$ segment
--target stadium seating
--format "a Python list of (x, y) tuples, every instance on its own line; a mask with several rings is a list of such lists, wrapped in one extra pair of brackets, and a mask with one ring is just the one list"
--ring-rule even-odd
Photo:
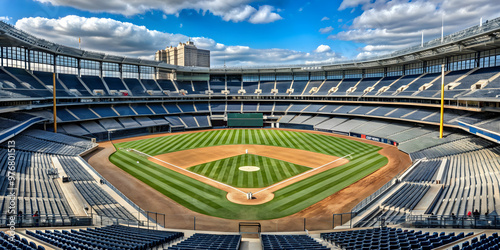
[(28, 235), (59, 248), (66, 249), (149, 249), (161, 246), (177, 239), (183, 237), (183, 233), (135, 228), (116, 225), (99, 228), (92, 228), (69, 231), (65, 230), (60, 231), (56, 230), (51, 231), (47, 230), (43, 232), (39, 230), (33, 231), (25, 231)]
[(167, 112), (161, 103), (148, 103), (147, 105), (155, 114), (159, 115), (163, 114), (167, 114)]
[(137, 115), (153, 115), (153, 112), (147, 105), (143, 104), (131, 104), (130, 107)]
[(74, 89), (75, 90), (82, 96), (92, 96), (93, 94), (80, 80), (76, 75), (66, 74), (58, 74), (58, 79), (70, 90)]
[(185, 124), (187, 128), (195, 128), (199, 127), (197, 122), (195, 118), (194, 120), (194, 117), (189, 115), (182, 115), (178, 118)]
[(96, 114), (92, 112), (86, 107), (69, 107), (68, 109), (67, 107), (67, 112), (73, 114), (73, 115), (78, 117), (79, 120), (96, 119), (100, 118), (96, 115)]
[[(130, 90), (134, 96), (143, 96), (148, 95), (142, 84), (138, 79), (128, 78), (124, 78), (123, 81), (126, 85), (128, 90)], [(148, 85), (154, 89), (154, 87), (159, 88), (152, 84)]]
[[(161, 90), (155, 80), (151, 79), (141, 79), (140, 81), (146, 89), (146, 90), (159, 91)], [(128, 85), (136, 84), (138, 84), (134, 82), (136, 81), (131, 81), (127, 78), (124, 78), (125, 83)]]
[(227, 110), (225, 111), (230, 112), (241, 112), (242, 107), (242, 103), (240, 102), (228, 102), (227, 105)]
[(232, 250), (238, 250), (240, 247), (241, 239), (241, 235), (225, 235), (205, 234), (197, 233), (177, 244), (168, 248), (170, 250), (174, 250), (193, 249), (191, 250), (200, 249), (209, 249)]
[(194, 105), (196, 108), (197, 112), (208, 112), (209, 110), (209, 104), (207, 103), (200, 103), (196, 102), (198, 103), (194, 103)]
[(114, 77), (104, 77), (102, 78), (107, 85), (110, 90), (114, 90), (118, 92), (121, 91), (127, 91), (128, 93), (128, 89), (126, 88), (122, 79)]
[(175, 82), (179, 90), (179, 91), (183, 90), (187, 91), (188, 94), (192, 94), (194, 91), (193, 92), (193, 87), (191, 83), (191, 81), (177, 81)]
[(465, 236), (463, 232), (455, 235), (455, 233), (436, 233), (430, 234), (429, 232), (425, 233), (421, 231), (415, 232), (414, 230), (408, 231), (397, 228), (375, 228), (377, 229), (358, 230), (338, 232), (324, 233), (321, 234), (321, 238), (343, 249), (433, 249), (445, 245), (472, 235), (472, 233)]
[(396, 192), (382, 203), (382, 206), (388, 206), (408, 211), (413, 210), (418, 203), (425, 194), (429, 190), (430, 186), (426, 185), (412, 184), (406, 184), (406, 183), (400, 187)]
[(17, 234), (13, 237), (13, 241), (11, 237), (4, 232), (0, 232), (0, 249), (12, 249), (41, 250), (45, 250), (44, 246), (38, 245), (37, 247), (37, 244), (31, 241), (26, 240), (26, 238), (20, 238)]
[(81, 76), (81, 79), (91, 91), (95, 93), (94, 91), (97, 90), (103, 91), (103, 95), (109, 95), (108, 91), (107, 93), (107, 88), (104, 84), (103, 79), (98, 76)]
[(293, 91), (292, 95), (302, 95), (302, 94), (305, 90), (306, 85), (307, 87), (308, 81), (299, 81), (295, 80), (292, 84), (291, 88), (294, 89), (294, 93)]
[(243, 82), (243, 88), (246, 92), (246, 95), (255, 95), (255, 91), (258, 89), (259, 83), (257, 82)]
[(227, 90), (229, 90), (230, 94), (235, 95), (237, 95), (239, 91), (241, 88), (241, 82), (237, 81), (228, 81), (227, 84)]
[(260, 103), (259, 106), (258, 111), (261, 112), (272, 112), (274, 107), (274, 103), (270, 102), (271, 103)]
[[(53, 73), (36, 71), (33, 71), (33, 75), (41, 81), (46, 87), (47, 88), (52, 89), (53, 87)], [(67, 92), (67, 88), (66, 87), (62, 85), (60, 81), (56, 80), (56, 95), (60, 97), (66, 97), (73, 96), (76, 94), (71, 94)]]
[(156, 81), (161, 88), (165, 91), (168, 91), (173, 92), (177, 91), (176, 87), (172, 81), (168, 80), (156, 80)]
[(112, 106), (107, 106), (103, 105), (101, 106), (92, 106), (91, 109), (92, 111), (96, 112), (99, 116), (104, 118), (105, 117), (115, 117), (120, 115), (114, 111), (111, 107)]
[(183, 113), (188, 113), (195, 112), (194, 105), (191, 103), (178, 103), (177, 105), (182, 112)]
[(286, 249), (307, 250), (311, 249), (326, 250), (330, 248), (324, 246), (319, 243), (309, 236), (307, 235), (274, 235), (263, 234), (261, 237), (262, 250)]
[[(323, 82), (324, 81), (310, 81), (307, 86), (305, 90), (304, 91), (303, 95), (311, 95), (317, 93), (321, 86)], [(316, 91), (313, 91), (314, 90)]]
[[(20, 68), (15, 68), (5, 67), (4, 70), (8, 71), (18, 79), (19, 79), (23, 86), (29, 86), (29, 89), (46, 90), (48, 89), (40, 82), (36, 79), (29, 73), (25, 70)], [(17, 87), (21, 87), (18, 84)]]
[[(247, 71), (227, 68), (223, 78), (220, 69), (203, 71), (203, 78), (197, 73), (182, 75), (186, 71), (199, 69), (174, 68), (171, 79), (139, 79), (142, 73), (135, 78), (101, 77), (97, 68), (81, 70), (72, 66), (61, 70), (62, 64), (52, 69), (73, 74), (58, 73), (56, 84), (58, 100), (57, 120), (60, 124), (59, 133), (91, 136), (103, 141), (114, 131), (117, 137), (160, 131), (208, 128), (225, 126), (223, 113), (258, 112), (272, 118), (279, 117), (279, 123), (285, 127), (318, 130), (359, 137), (395, 141), (400, 150), (409, 154), (416, 165), (400, 175), (380, 198), (355, 226), (377, 226), (376, 219), (383, 216), (389, 224), (403, 222), (408, 215), (425, 216), (432, 214), (464, 216), (468, 211), (478, 210), (481, 214), (500, 210), (500, 181), (497, 176), (500, 171), (500, 148), (497, 142), (474, 135), (484, 132), (500, 133), (500, 119), (497, 112), (500, 89), (498, 51), (493, 43), (487, 49), (472, 45), (476, 52), (459, 49), (469, 59), (463, 60), (453, 52), (437, 49), (433, 58), (447, 63), (445, 96), (446, 100), (444, 138), (440, 139), (438, 130), (441, 72), (422, 50), (417, 64), (411, 54), (404, 54), (388, 64), (386, 59), (354, 65), (340, 63), (326, 66), (323, 70), (286, 68), (254, 69)], [(88, 140), (40, 130), (22, 128), (14, 138), (18, 152), (19, 194), (15, 203), (26, 215), (38, 210), (44, 214), (72, 216), (73, 213), (58, 183), (51, 180), (47, 173), (52, 161), (57, 159), (86, 201), (99, 216), (135, 220), (135, 216), (106, 192), (107, 187), (98, 185), (86, 164), (78, 155), (97, 146)], [(52, 71), (51, 67), (37, 67), (36, 62), (12, 62), (12, 58), (3, 58), (0, 70), (0, 98), (17, 100), (3, 102), (0, 111), (0, 133), (39, 116), (44, 122), (31, 126), (51, 130), (52, 72), (42, 72), (37, 69)], [(370, 242), (349, 241), (345, 248), (413, 248), (411, 242), (404, 242), (405, 232), (384, 229), (376, 233), (371, 230), (370, 235), (380, 234), (395, 235), (399, 242), (383, 244), (377, 239)], [(446, 244), (444, 239), (428, 235), (421, 241), (414, 232), (405, 236), (418, 238), (415, 247), (426, 249)], [(147, 61), (136, 61), (137, 67), (148, 67), (149, 77), (162, 78), (165, 65)], [(494, 247), (499, 241), (481, 237), (464, 245), (463, 249)], [(97, 64), (114, 60), (112, 56), (100, 60), (98, 54), (78, 51), (78, 56), (72, 59), (93, 60)], [(301, 241), (299, 236), (275, 236), (268, 245), (278, 245), (282, 242)], [(5, 173), (6, 152), (7, 145), (4, 141), (0, 146), (0, 165)], [(49, 54), (70, 56), (65, 46), (54, 45), (58, 48)], [(7, 179), (0, 176), (1, 194), (6, 195)], [(5, 212), (8, 206), (6, 199), (1, 202), (0, 212)], [(16, 37), (2, 31), (0, 34), (12, 37), (1, 41), (15, 41)], [(128, 58), (123, 60), (123, 67), (136, 59)], [(211, 236), (198, 237), (203, 240), (217, 241)], [(31, 46), (23, 47), (19, 51), (31, 52)], [(57, 233), (50, 232), (52, 238), (62, 237)], [(472, 128), (461, 126), (459, 122), (470, 124)], [(176, 248), (187, 247), (188, 240)], [(189, 80), (190, 75), (195, 79), (206, 79), (202, 81)], [(208, 90), (213, 90), (213, 95), (207, 95)], [(466, 44), (460, 41), (449, 44)], [(44, 44), (35, 45), (43, 49)], [(7, 24), (0, 22), (0, 28)], [(101, 75), (110, 75), (105, 71)]]
[(199, 116), (193, 116), (196, 120), (200, 128), (204, 128), (211, 127), (210, 120), (209, 116), (203, 116), (197, 115)]
[(498, 236), (498, 233), (494, 233), (490, 236), (485, 235), (487, 234), (482, 234), (479, 236), (479, 240), (476, 236), (469, 241), (462, 242), (460, 245), (457, 245), (453, 246), (452, 250), (458, 250), (462, 249), (462, 250), (483, 249), (500, 249), (500, 240)]
[[(90, 133), (88, 134), (96, 134), (106, 132), (107, 130), (96, 122), (97, 121), (84, 121), (86, 122), (81, 122), (80, 125)], [(121, 119), (125, 119), (127, 118), (123, 118)]]
[[(47, 174), (49, 168), (51, 168), (50, 161), (50, 156), (46, 154), (17, 151), (16, 170), (19, 174), (19, 181), (15, 184), (18, 191), (17, 195), (17, 208), (26, 215), (30, 215), (37, 211), (44, 215), (61, 215), (63, 216), (72, 215), (73, 213), (64, 196), (58, 183), (50, 181), (51, 179)], [(6, 172), (7, 151), (0, 151), (0, 163), (2, 163), (2, 172)], [(6, 197), (7, 193), (8, 179), (4, 176), (0, 178), (2, 190), (1, 195)], [(6, 214), (8, 210), (8, 199), (3, 199), (0, 209), (2, 214)]]
[(259, 84), (260, 88), (262, 92), (260, 95), (274, 95), (271, 92), (272, 89), (275, 89), (275, 81), (271, 81), (267, 82), (261, 81)]
[(459, 140), (432, 147), (416, 152), (410, 154), (411, 159), (429, 158), (427, 159), (443, 157), (444, 156), (458, 154), (478, 150), (484, 148), (490, 147), (494, 145), (494, 143), (478, 138), (468, 138)]
[(288, 95), (287, 90), (290, 89), (291, 85), (291, 81), (277, 81), (276, 84), (276, 88), (278, 91), (278, 95)]
[(186, 125), (180, 120), (179, 116), (166, 116), (165, 118), (169, 123), (171, 126), (176, 127), (186, 127)]
[(176, 105), (178, 104), (172, 103), (164, 103), (163, 105), (170, 115), (171, 114), (177, 114), (182, 113), (182, 112), (178, 106)]
[(209, 89), (207, 81), (193, 81), (192, 83), (195, 90), (194, 93), (196, 94), (200, 94), (205, 95), (206, 91), (209, 90)]
[(447, 215), (454, 213), (457, 215), (465, 215), (469, 211), (477, 210), (482, 214), (488, 211), (498, 211), (500, 200), (498, 194), (497, 196), (499, 179), (495, 174), (500, 168), (500, 149), (496, 146), (495, 148), (485, 149), (460, 154), (446, 157), (448, 159), (441, 183), (445, 185), (436, 202), (432, 212), (439, 214)]
[(432, 160), (429, 160), (421, 161), (417, 167), (413, 169), (412, 170), (409, 174), (405, 176), (405, 181), (410, 182), (428, 182), (432, 181), (432, 178), (435, 174), (441, 165), (442, 164), (442, 160), (436, 159)]
[(132, 108), (128, 105), (116, 105), (112, 107), (120, 116), (133, 116), (138, 114), (132, 110)]

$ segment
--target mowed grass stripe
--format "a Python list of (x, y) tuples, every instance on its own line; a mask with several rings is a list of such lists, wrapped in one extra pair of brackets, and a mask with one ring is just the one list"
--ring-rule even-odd
[[(124, 170), (128, 172), (137, 178), (143, 181), (147, 181), (149, 184), (162, 189), (162, 193), (168, 193), (175, 196), (178, 193), (183, 193), (201, 202), (205, 209), (219, 209), (221, 206), (211, 200), (216, 199), (219, 192), (211, 192), (207, 193), (203, 196), (200, 196), (200, 191), (203, 190), (208, 191), (204, 185), (201, 185), (192, 179), (188, 177), (153, 163), (144, 162), (140, 164), (142, 166), (138, 168), (130, 167), (131, 168), (124, 167)], [(125, 152), (130, 157), (116, 157), (113, 159), (113, 163), (123, 165), (134, 166), (135, 161), (130, 161), (130, 159), (143, 162), (146, 159), (132, 156), (127, 151), (118, 151), (121, 153)], [(212, 190), (209, 191), (217, 191), (217, 189), (210, 186)], [(169, 178), (169, 176), (173, 176), (177, 178)], [(185, 202), (190, 203), (189, 198)]]
[[(292, 131), (268, 130), (216, 130), (197, 133), (200, 137), (195, 137), (191, 134), (187, 134), (182, 140), (179, 135), (166, 136), (161, 138), (167, 138), (172, 137), (172, 139), (153, 140), (149, 139), (143, 140), (143, 143), (134, 144), (128, 143), (121, 143), (117, 146), (122, 148), (127, 147), (133, 148), (152, 155), (169, 152), (212, 145), (235, 144), (248, 144), (254, 141), (258, 144), (297, 148), (322, 153), (339, 156), (355, 149), (364, 149), (374, 146), (366, 144), (353, 142), (344, 139), (334, 138), (324, 135), (303, 133)], [(318, 141), (324, 141), (326, 145), (333, 143), (343, 147), (330, 147), (323, 145)], [(158, 148), (157, 144), (163, 145)]]
[[(367, 170), (369, 173), (374, 172), (369, 169), (378, 169), (376, 164), (371, 164), (374, 162), (369, 162), (371, 163), (366, 165), (356, 171), (351, 170), (353, 169), (346, 168), (346, 170), (340, 173), (333, 177), (325, 179), (315, 182), (313, 180), (309, 180), (311, 186), (296, 191), (295, 194), (296, 195), (304, 198), (302, 199), (308, 203), (310, 203), (305, 200), (313, 198), (310, 195), (312, 189), (316, 193), (327, 191), (328, 192), (332, 191), (328, 185), (324, 185), (328, 182), (336, 182), (338, 187), (345, 187), (344, 183), (349, 183), (354, 182), (366, 175), (360, 174)], [(281, 204), (281, 206), (276, 207), (276, 209), (283, 210), (287, 209), (292, 206), (296, 204), (297, 201), (289, 201), (289, 202)], [(376, 163), (380, 163), (377, 159)], [(306, 184), (307, 187), (307, 183), (303, 183)]]
[[(254, 188), (265, 187), (293, 176), (293, 172), (289, 170), (292, 167), (301, 173), (310, 169), (310, 168), (274, 159), (251, 154), (243, 154), (237, 156), (231, 157), (208, 163), (202, 164), (188, 168), (189, 170), (235, 187), (246, 188)], [(245, 166), (253, 166), (254, 163), (261, 170), (253, 172), (248, 172), (239, 170), (240, 167)], [(228, 174), (222, 174), (220, 173), (227, 171), (224, 169), (230, 169)], [(267, 181), (263, 181), (266, 177)]]
[[(331, 181), (337, 182), (335, 186), (327, 186), (323, 185), (322, 188), (314, 188), (318, 186), (311, 186), (310, 190), (305, 190), (301, 193), (296, 194), (302, 198), (298, 199), (281, 204), (283, 205), (277, 207), (277, 209), (286, 213), (293, 211), (299, 207), (303, 207), (308, 205), (306, 204), (313, 204), (320, 201), (324, 196), (328, 194), (337, 192), (351, 184), (359, 180), (365, 176), (372, 173), (387, 163), (383, 161), (378, 162), (370, 166), (359, 172), (352, 173), (344, 175)], [(311, 190), (315, 190), (312, 193)]]
[[(158, 154), (199, 147), (221, 145), (233, 134), (229, 140), (229, 144), (254, 144), (296, 148), (321, 153), (338, 156), (343, 156), (353, 152), (353, 158), (345, 165), (325, 171), (302, 181), (297, 182), (275, 192), (275, 197), (272, 201), (256, 206), (249, 206), (239, 205), (228, 201), (225, 192), (170, 170), (170, 172), (156, 170), (140, 169), (137, 178), (168, 196), (191, 210), (205, 214), (224, 218), (253, 220), (278, 218), (298, 212), (351, 184), (387, 164), (387, 159), (377, 153), (380, 147), (360, 142), (318, 134), (305, 133), (293, 131), (273, 130), (214, 130), (205, 132), (195, 133), (199, 136), (174, 135), (118, 144), (117, 148), (133, 148), (151, 155)], [(243, 178), (243, 184), (264, 185), (268, 186), (280, 171), (269, 167), (269, 169), (261, 169), (261, 175), (254, 172)], [(138, 168), (135, 159), (123, 154), (119, 150), (109, 158), (119, 157), (132, 159), (116, 161), (117, 165), (133, 175), (134, 168)], [(225, 168), (219, 164), (220, 171), (215, 171), (215, 178), (226, 178), (233, 175), (233, 182), (240, 178), (236, 168)], [(279, 163), (283, 175), (296, 175), (295, 168), (286, 164)], [(149, 164), (163, 169), (167, 169), (150, 162)], [(257, 165), (258, 160), (248, 162)], [(143, 161), (146, 159), (133, 154)], [(179, 145), (181, 141), (190, 141)], [(195, 168), (199, 171), (205, 168)], [(149, 171), (146, 175), (143, 171)], [(205, 171), (212, 173), (209, 169)]]

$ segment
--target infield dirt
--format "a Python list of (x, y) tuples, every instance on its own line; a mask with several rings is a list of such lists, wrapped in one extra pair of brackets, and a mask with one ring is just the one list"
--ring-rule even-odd
[[(310, 230), (326, 230), (332, 228), (332, 213), (348, 213), (355, 205), (381, 187), (399, 173), (403, 171), (411, 165), (411, 161), (408, 155), (400, 151), (394, 146), (363, 139), (316, 131), (292, 130), (300, 132), (320, 134), (364, 142), (382, 147), (379, 153), (388, 158), (388, 164), (370, 175), (313, 205), (295, 214), (278, 219), (257, 221), (262, 224), (262, 231), (267, 232), (302, 231), (306, 228)], [(97, 150), (84, 157), (104, 178), (116, 187), (131, 200), (145, 210), (165, 214), (166, 228), (193, 229), (195, 224), (197, 230), (220, 231), (238, 231), (239, 220), (222, 219), (197, 213), (185, 208), (146, 184), (127, 173), (110, 162), (108, 157), (116, 150), (111, 142), (102, 142)], [(115, 143), (171, 135), (167, 134), (156, 134), (112, 141)], [(335, 225), (341, 224), (340, 220), (335, 219)], [(343, 222), (347, 221), (349, 217), (345, 216)], [(182, 133), (195, 133), (200, 131)]]
[[(225, 191), (228, 192), (227, 197), (232, 202), (245, 205), (256, 205), (265, 203), (273, 199), (275, 191), (294, 183), (327, 170), (348, 163), (347, 159), (304, 150), (262, 145), (223, 145), (221, 146), (216, 146), (185, 150), (149, 157), (149, 160), (170, 169)], [(247, 151), (251, 154), (277, 159), (312, 168), (318, 170), (312, 171), (308, 171), (298, 176), (292, 177), (266, 188), (232, 188), (211, 179), (198, 176), (197, 174), (177, 168), (165, 163), (166, 162), (170, 163), (184, 169), (197, 165), (239, 155)], [(245, 195), (249, 192), (256, 193), (253, 200), (248, 200)]]

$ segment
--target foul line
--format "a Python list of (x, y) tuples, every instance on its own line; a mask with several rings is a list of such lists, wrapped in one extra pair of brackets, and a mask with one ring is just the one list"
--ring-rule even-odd
[(223, 183), (205, 176), (199, 174), (188, 170), (181, 167), (177, 166), (173, 164), (162, 160), (155, 157), (134, 149), (130, 149), (130, 150), (146, 156), (157, 160), (166, 164), (174, 167), (184, 171), (188, 172), (197, 176), (200, 177), (210, 180), (219, 184), (233, 189), (238, 191), (244, 194), (246, 194), (247, 193), (227, 184)]
[(336, 159), (330, 162), (325, 164), (302, 173), (302, 174), (297, 175), (272, 185), (266, 188), (253, 193), (253, 195), (255, 195), (261, 192), (269, 189), (275, 186), (280, 185), (286, 182), (294, 179), (309, 173), (313, 171), (317, 170), (333, 163), (341, 159), (346, 159), (344, 158), (349, 157), (354, 153), (350, 153), (350, 154), (344, 156)]

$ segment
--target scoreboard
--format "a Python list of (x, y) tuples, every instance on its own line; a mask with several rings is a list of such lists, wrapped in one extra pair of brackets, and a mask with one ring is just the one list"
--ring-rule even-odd
[(228, 113), (227, 120), (227, 126), (230, 127), (263, 127), (264, 123), (263, 118), (263, 113), (247, 113), (243, 114), (239, 113)]

